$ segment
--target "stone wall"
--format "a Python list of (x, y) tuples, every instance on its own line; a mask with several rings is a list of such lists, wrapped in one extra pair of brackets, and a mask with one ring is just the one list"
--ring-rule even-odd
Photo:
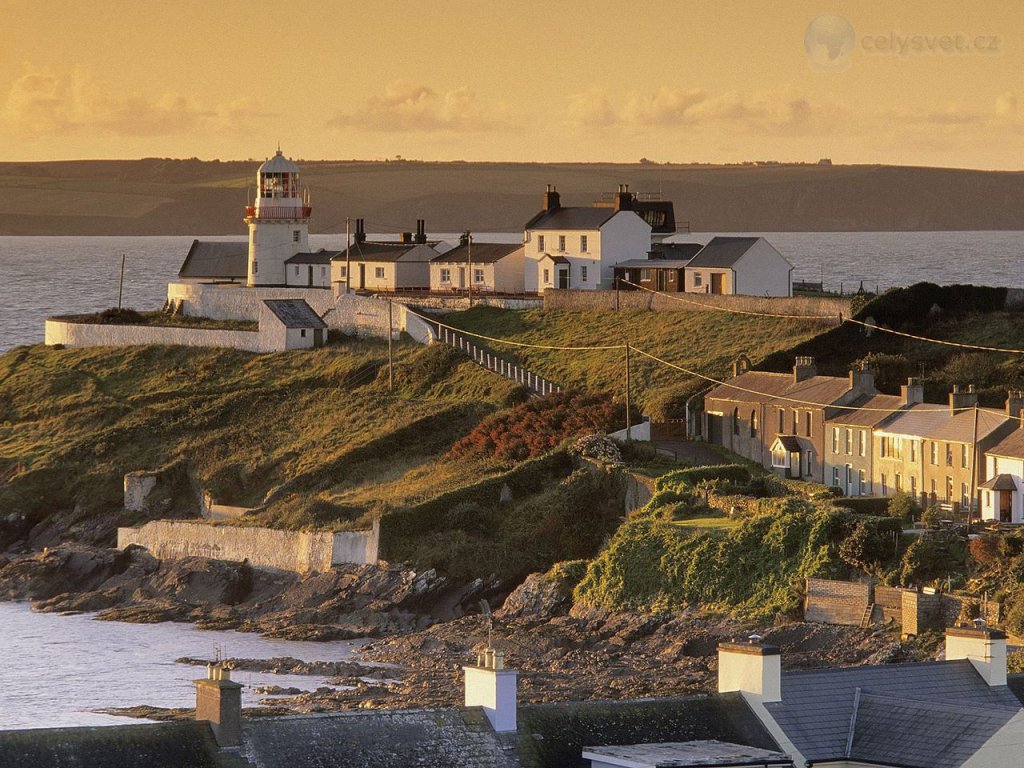
[[(874, 589), (874, 601), (881, 613), (881, 621), (886, 623), (891, 621), (902, 623), (902, 595), (903, 589), (896, 587), (889, 587), (876, 585)], [(874, 618), (879, 618), (877, 610)]]
[[(451, 311), (461, 311), (469, 308), (469, 299), (465, 296), (440, 296), (436, 295), (410, 296), (397, 295), (390, 298), (396, 303), (401, 303), (428, 312), (445, 313)], [(519, 310), (542, 308), (545, 300), (539, 296), (493, 296), (484, 294), (479, 296), (474, 295), (473, 302), (474, 306), (488, 306), (502, 309)]]
[(170, 345), (231, 348), (254, 352), (273, 351), (264, 348), (265, 344), (258, 331), (242, 331), (156, 326), (116, 325), (73, 322), (56, 318), (46, 319), (44, 343), (48, 345), (60, 344), (69, 347), (96, 346), (157, 345)]
[(860, 625), (867, 607), (874, 602), (872, 584), (809, 578), (806, 581), (805, 612), (805, 621), (835, 624)]
[(717, 307), (755, 312), (762, 312), (808, 316), (825, 315), (836, 320), (822, 320), (823, 324), (837, 324), (840, 313), (843, 317), (850, 317), (850, 300), (838, 298), (784, 297), (776, 298), (749, 296), (698, 294), (672, 294), (668, 296), (635, 290), (601, 290), (597, 291), (577, 290), (549, 290), (544, 292), (544, 309), (549, 310), (595, 310), (600, 311), (631, 310), (668, 311), (708, 311), (708, 307)]
[(133, 544), (144, 547), (159, 559), (175, 559), (192, 556), (234, 561), (248, 560), (252, 567), (300, 572), (329, 570), (333, 564), (370, 564), (378, 562), (379, 523), (369, 531), (343, 532), (295, 532), (252, 527), (221, 526), (198, 522), (154, 521), (137, 528), (119, 528), (117, 547), (122, 549)]

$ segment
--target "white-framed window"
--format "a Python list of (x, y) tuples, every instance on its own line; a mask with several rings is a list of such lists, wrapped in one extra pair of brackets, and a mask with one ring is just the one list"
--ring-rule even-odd
[(550, 273), (548, 269), (543, 269), (543, 282), (546, 286), (550, 284)]
[(961, 483), (961, 502), (964, 507), (968, 507), (970, 502), (968, 487), (966, 483)]
[(833, 427), (832, 432), (832, 450), (833, 454), (837, 454), (839, 451), (839, 427)]
[(695, 272), (693, 276), (693, 283), (694, 287), (701, 287), (703, 284), (703, 275), (699, 272)]
[(385, 276), (385, 267), (375, 267), (375, 279), (383, 279)]
[(451, 282), (451, 272), (450, 268), (440, 268), (440, 282), (446, 284)]
[(566, 242), (566, 235), (558, 235), (558, 252), (565, 252)]
[(866, 479), (866, 473), (864, 469), (860, 469), (858, 472), (858, 486), (860, 495), (867, 495), (871, 491), (867, 488)]
[(586, 265), (582, 265), (581, 268), (581, 281), (585, 283), (588, 279), (588, 269)]
[(537, 252), (544, 252), (545, 239), (545, 235), (538, 235), (537, 240)]
[(863, 428), (860, 432), (860, 438), (859, 455), (863, 457), (866, 456), (867, 449), (868, 445), (868, 431)]
[(641, 281), (650, 281), (651, 277), (651, 270), (648, 268), (642, 268), (641, 271)]
[(887, 476), (883, 473), (880, 478), (881, 482), (881, 496), (888, 496)]
[(347, 278), (347, 267), (342, 265), (339, 269), (339, 276), (342, 278)]
[[(931, 463), (933, 466), (937, 466), (939, 462), (938, 455), (938, 442), (933, 440), (930, 444), (931, 450), (930, 454), (931, 458)], [(934, 487), (932, 491), (934, 494)]]
[(910, 455), (909, 459), (911, 463), (916, 463), (917, 459), (916, 442), (915, 440), (911, 440), (909, 444), (910, 446)]
[(580, 249), (581, 253), (588, 253), (588, 235), (580, 235)]
[(833, 467), (832, 485), (837, 487), (840, 486), (840, 471), (839, 467)]
[(294, 265), (294, 275), (297, 276), (299, 275), (300, 268), (297, 264), (295, 267)]
[(484, 270), (481, 268), (473, 268), (473, 283), (484, 283)]
[(293, 242), (297, 242), (296, 243), (300, 241), (300, 234), (301, 234), (299, 230), (293, 230)]
[(790, 454), (780, 443), (776, 443), (776, 447), (772, 451), (771, 456), (772, 466), (775, 468), (790, 468)]
[(969, 450), (967, 444), (961, 444), (961, 464), (962, 468), (967, 468), (969, 465)]
[(917, 493), (916, 481), (916, 477), (912, 474), (910, 477), (910, 492), (911, 496), (916, 497)]
[(900, 492), (902, 489), (902, 475), (898, 472), (895, 473), (894, 486), (896, 492)]
[(849, 428), (846, 428), (845, 433), (845, 451), (846, 455), (852, 455), (853, 451), (853, 430)]

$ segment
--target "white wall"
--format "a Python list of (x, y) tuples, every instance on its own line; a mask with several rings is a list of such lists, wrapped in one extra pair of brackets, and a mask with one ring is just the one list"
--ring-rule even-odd
[(759, 238), (755, 243), (733, 266), (736, 278), (736, 283), (734, 293), (744, 295), (773, 296), (791, 296), (791, 277), (792, 266), (774, 247), (763, 238)]
[[(600, 262), (600, 284), (594, 287), (609, 288), (613, 287), (613, 265), (629, 259), (646, 258), (651, 244), (651, 227), (633, 211), (620, 211), (602, 225), (597, 256)], [(586, 289), (589, 285), (578, 286)]]
[(296, 287), (311, 287), (330, 288), (332, 282), (331, 265), (309, 264), (292, 264), (286, 266), (286, 285)]
[[(685, 267), (684, 272), (684, 292), (711, 294), (712, 274), (722, 274), (722, 290), (721, 295), (730, 295), (735, 293), (733, 286), (733, 271), (728, 268), (695, 268)], [(699, 273), (701, 280), (701, 285), (696, 285), (696, 278)]]
[[(254, 219), (249, 224), (248, 286), (269, 285), (286, 285), (285, 261), (297, 253), (309, 251), (308, 232), (308, 224), (304, 221), (279, 221)], [(299, 231), (299, 237), (296, 243), (294, 236), (295, 231)]]
[(500, 293), (511, 293), (520, 294), (524, 292), (524, 282), (525, 248), (519, 248), (493, 264), (493, 290)]
[(270, 342), (257, 331), (240, 331), (153, 326), (119, 325), (108, 325), (62, 321), (58, 319), (48, 319), (45, 324), (44, 344), (49, 345), (59, 344), (69, 347), (101, 346), (160, 345), (231, 348), (253, 352), (277, 351), (269, 346)]

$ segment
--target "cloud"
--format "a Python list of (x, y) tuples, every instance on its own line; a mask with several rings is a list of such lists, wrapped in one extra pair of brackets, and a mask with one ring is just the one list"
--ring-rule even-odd
[(76, 133), (98, 133), (124, 137), (142, 137), (183, 134), (199, 130), (243, 130), (251, 119), (268, 116), (254, 100), (243, 99), (207, 110), (194, 99), (185, 95), (171, 92), (153, 95), (111, 93), (84, 68), (78, 66), (66, 75), (58, 75), (48, 70), (29, 69), (13, 83), (0, 113), (5, 126), (15, 134), (25, 137), (58, 136)]
[(440, 94), (428, 86), (408, 80), (398, 80), (387, 85), (383, 94), (370, 97), (352, 113), (339, 113), (327, 123), (329, 127), (340, 128), (350, 127), (385, 132), (481, 132), (507, 129), (510, 125), (501, 106), (482, 103), (473, 90), (463, 87)]
[(707, 94), (701, 89), (678, 90), (663, 86), (655, 93), (649, 96), (634, 93), (629, 97), (623, 118), (627, 122), (643, 126), (665, 126), (678, 125), (692, 122), (692, 109), (707, 100)]
[(570, 124), (579, 127), (590, 128), (605, 127), (613, 125), (619, 120), (605, 90), (595, 87), (585, 92), (576, 94), (569, 97), (568, 115)]

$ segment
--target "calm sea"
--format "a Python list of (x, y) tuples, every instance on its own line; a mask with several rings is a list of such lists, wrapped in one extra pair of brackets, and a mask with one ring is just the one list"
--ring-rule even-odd
[[(17, 345), (42, 342), (44, 317), (58, 313), (98, 311), (117, 304), (121, 255), (126, 255), (122, 306), (149, 310), (163, 305), (167, 282), (174, 278), (193, 238), (182, 236), (161, 237), (0, 237), (0, 352)], [(794, 279), (823, 281), (828, 289), (856, 290), (862, 280), (866, 289), (905, 285), (924, 280), (940, 283), (972, 282), (976, 284), (1024, 287), (1024, 231), (973, 232), (849, 233), (762, 233), (795, 265)], [(341, 248), (340, 236), (311, 236), (311, 247)], [(519, 233), (479, 234), (477, 241), (516, 242)], [(713, 235), (700, 233), (691, 236), (679, 235), (675, 239), (705, 242)], [(228, 237), (212, 237), (203, 239), (239, 239)]]
[[(213, 658), (218, 647), (230, 658), (267, 658), (290, 656), (306, 661), (346, 659), (359, 644), (357, 640), (321, 643), (274, 640), (237, 632), (202, 632), (187, 624), (171, 623), (137, 625), (93, 620), (87, 615), (65, 616), (32, 612), (27, 603), (0, 603), (0, 688), (3, 692), (3, 704), (0, 708), (0, 729), (78, 726), (142, 722), (137, 719), (95, 714), (94, 709), (147, 704), (162, 707), (191, 707), (196, 703), (192, 680), (206, 675), (206, 668), (175, 664), (176, 657)], [(249, 685), (276, 685), (311, 690), (326, 683), (323, 677), (236, 672), (232, 678), (243, 684), (243, 706), (253, 706), (263, 697), (250, 693)]]

